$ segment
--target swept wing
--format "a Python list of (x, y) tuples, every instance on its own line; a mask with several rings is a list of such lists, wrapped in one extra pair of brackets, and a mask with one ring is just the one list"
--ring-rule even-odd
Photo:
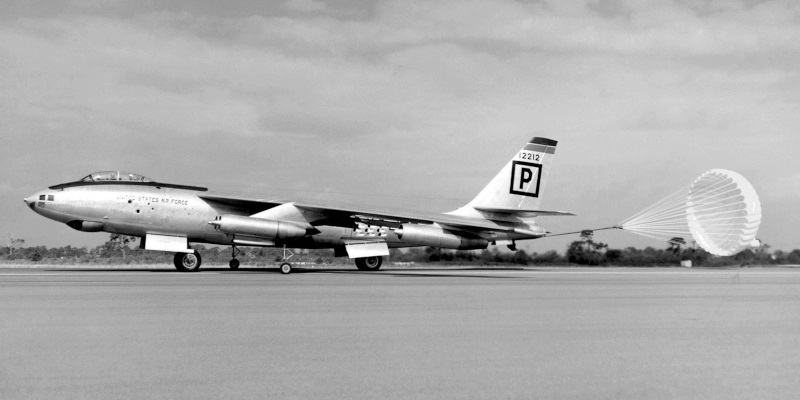
[[(539, 215), (573, 215), (569, 213), (533, 210), (527, 210), (485, 209), (486, 212), (503, 214), (507, 216), (501, 220), (495, 220), (454, 215), (395, 209), (372, 208), (363, 206), (316, 204), (309, 202), (292, 202), (281, 200), (238, 195), (234, 196), (212, 193), (198, 195), (204, 200), (228, 205), (247, 210), (251, 215), (259, 213), (284, 204), (291, 204), (299, 210), (304, 211), (308, 222), (312, 225), (326, 225), (346, 227), (352, 227), (355, 222), (360, 222), (372, 225), (391, 227), (396, 227), (404, 223), (429, 224), (437, 224), (461, 230), (478, 232), (482, 231), (521, 232), (520, 225), (522, 221), (512, 217), (529, 218)], [(529, 232), (536, 235), (540, 233)]]

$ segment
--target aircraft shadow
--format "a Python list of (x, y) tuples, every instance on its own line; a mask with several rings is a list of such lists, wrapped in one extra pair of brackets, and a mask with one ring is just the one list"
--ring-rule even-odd
[[(376, 271), (363, 271), (347, 268), (337, 269), (327, 268), (323, 269), (305, 268), (294, 268), (290, 274), (342, 274), (405, 277), (445, 277), (468, 278), (505, 279), (515, 279), (520, 277), (495, 275), (474, 275), (467, 272), (485, 273), (490, 272), (525, 271), (530, 271), (530, 268), (492, 268), (478, 267), (476, 268), (446, 268), (436, 269), (432, 268), (420, 269), (407, 268), (401, 269), (387, 269)], [(116, 272), (123, 273), (137, 272), (150, 273), (193, 274), (190, 272), (183, 272), (168, 268), (70, 268), (68, 269), (42, 269), (51, 272), (97, 272), (112, 273)], [(226, 267), (210, 268), (202, 268), (197, 272), (216, 272), (230, 274), (280, 274), (280, 269), (275, 267), (239, 268), (235, 270)]]

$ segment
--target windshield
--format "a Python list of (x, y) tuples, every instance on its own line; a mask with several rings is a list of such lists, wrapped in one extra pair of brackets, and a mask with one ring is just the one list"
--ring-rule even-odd
[(152, 182), (151, 180), (141, 175), (122, 171), (104, 171), (100, 172), (96, 172), (88, 175), (80, 180), (83, 182), (93, 182), (116, 181), (139, 182)]

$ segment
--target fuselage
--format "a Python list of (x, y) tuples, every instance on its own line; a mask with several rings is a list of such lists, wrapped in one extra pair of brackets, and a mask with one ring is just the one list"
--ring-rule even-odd
[[(160, 235), (186, 237), (189, 242), (228, 245), (236, 244), (237, 235), (221, 231), (208, 223), (223, 215), (249, 216), (251, 211), (222, 203), (206, 201), (198, 196), (206, 192), (207, 188), (149, 182), (116, 182), (90, 183), (75, 182), (53, 186), (37, 192), (26, 198), (25, 202), (35, 212), (47, 218), (64, 223), (77, 230), (88, 232), (107, 232), (133, 236)], [(379, 238), (390, 247), (413, 247), (421, 244), (402, 240), (393, 229), (353, 224), (354, 228), (320, 225), (315, 227), (315, 232), (302, 238), (274, 239), (271, 245), (301, 248), (335, 248), (353, 240)], [(498, 233), (492, 240), (516, 240), (520, 235)], [(479, 244), (475, 248), (484, 247)]]
[[(197, 196), (206, 190), (202, 188), (181, 188), (133, 183), (116, 183), (99, 185), (79, 185), (64, 187), (55, 186), (35, 193), (25, 199), (25, 203), (35, 212), (47, 218), (67, 224), (75, 229), (90, 232), (101, 231), (126, 235), (143, 237), (148, 234), (176, 236), (186, 236), (189, 242), (228, 245), (233, 244), (235, 236), (218, 230), (208, 222), (221, 215), (232, 215), (249, 216), (248, 212), (239, 208), (205, 201)], [(318, 234), (286, 243), (279, 241), (275, 245), (295, 242), (298, 246), (310, 248), (326, 248), (344, 244), (342, 240), (356, 236), (356, 230), (331, 226), (320, 226)]]
[(25, 199), (32, 210), (45, 217), (68, 224), (80, 230), (79, 222), (85, 223), (88, 231), (102, 231), (142, 237), (146, 234), (185, 235), (191, 240), (212, 243), (225, 243), (224, 234), (216, 231), (206, 222), (221, 213), (236, 213), (236, 210), (224, 209), (224, 204), (214, 207), (197, 197), (198, 190), (160, 186), (138, 183), (111, 183), (101, 185), (91, 184), (62, 187), (56, 186), (36, 193)]

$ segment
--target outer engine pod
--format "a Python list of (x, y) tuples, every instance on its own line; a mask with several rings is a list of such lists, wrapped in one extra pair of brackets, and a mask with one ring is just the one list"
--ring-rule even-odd
[(443, 248), (463, 250), (484, 249), (488, 247), (488, 240), (481, 238), (475, 238), (467, 237), (445, 230), (439, 226), (431, 225), (405, 224), (394, 231), (403, 242), (415, 245), (440, 247)]

